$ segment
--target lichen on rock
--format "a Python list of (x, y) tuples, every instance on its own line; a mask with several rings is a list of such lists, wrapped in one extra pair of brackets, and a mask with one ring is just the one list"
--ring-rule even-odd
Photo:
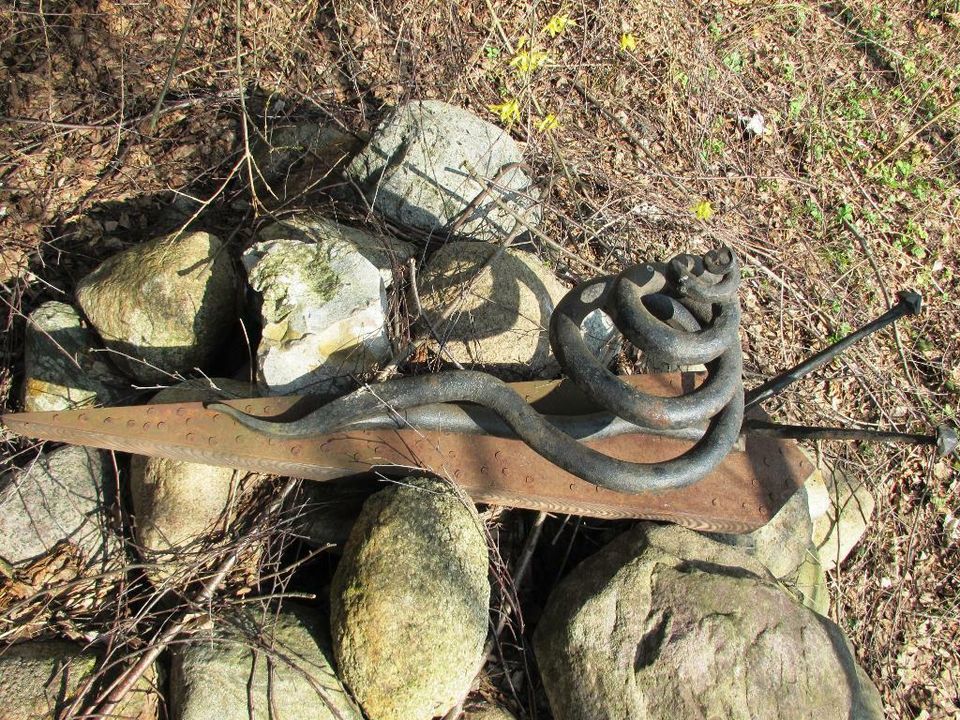
[(132, 396), (130, 385), (106, 360), (106, 352), (98, 351), (96, 336), (73, 307), (59, 301), (48, 301), (29, 314), (26, 330), (24, 353), (24, 410), (28, 412), (57, 411), (97, 404), (108, 405), (115, 404)]
[(385, 274), (390, 258), (405, 259), (413, 250), (398, 241), (388, 241), (313, 215), (269, 225), (242, 258), (252, 287), (261, 296), (262, 334), (257, 356), (260, 391), (270, 394), (306, 391), (316, 394), (339, 391), (350, 382), (351, 376), (367, 372), (392, 354), (386, 329), (387, 305)]
[(340, 674), (368, 715), (379, 720), (427, 720), (448, 711), (466, 692), (479, 669), (486, 632), (490, 589), (487, 577), (487, 548), (481, 522), (472, 505), (441, 481), (421, 478), (408, 480), (371, 496), (356, 522), (335, 575), (331, 591), (331, 618), (335, 655)]
[(735, 548), (723, 545), (685, 528), (642, 523), (581, 564), (554, 589), (535, 633), (534, 646), (546, 692), (556, 720), (711, 718), (752, 718), (756, 720), (812, 720), (825, 717), (879, 720), (884, 716), (878, 692), (861, 668), (839, 626), (805, 608), (780, 588), (762, 564)]
[(78, 303), (109, 349), (113, 350), (112, 359), (126, 374), (143, 383), (153, 383), (168, 380), (177, 373), (192, 373), (196, 367), (205, 369), (236, 322), (238, 278), (229, 254), (217, 237), (204, 231), (180, 235), (174, 234), (139, 244), (109, 258), (79, 282), (76, 292)]

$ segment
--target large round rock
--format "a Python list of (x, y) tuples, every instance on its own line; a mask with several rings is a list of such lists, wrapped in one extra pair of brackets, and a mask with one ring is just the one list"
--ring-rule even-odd
[(64, 446), (39, 456), (24, 469), (16, 468), (0, 475), (0, 557), (17, 564), (42, 556), (64, 540), (72, 543), (95, 568), (106, 561), (118, 545), (109, 524), (109, 507), (111, 500), (106, 494), (114, 481), (113, 470), (106, 453), (95, 449), (76, 446)]
[(533, 639), (546, 693), (556, 720), (712, 718), (750, 718), (754, 720), (836, 718), (879, 720), (884, 716), (877, 691), (855, 661), (848, 642), (836, 625), (794, 601), (756, 559), (683, 528), (643, 523), (582, 564), (554, 590)]
[(331, 596), (334, 651), (340, 674), (369, 717), (378, 720), (427, 720), (448, 711), (468, 690), (479, 668), (486, 631), (490, 589), (487, 577), (487, 548), (481, 522), (469, 501), (454, 493), (445, 483), (436, 480), (412, 479), (373, 495), (366, 503), (346, 545), (344, 555), (334, 577)]
[(171, 235), (137, 245), (108, 259), (79, 283), (76, 294), (79, 304), (110, 350), (116, 351), (112, 358), (121, 369), (139, 382), (152, 383), (168, 380), (175, 372), (190, 373), (197, 367), (204, 368), (236, 321), (238, 277), (229, 255), (215, 236), (205, 232), (195, 232), (181, 236)]
[(377, 211), (394, 221), (430, 232), (440, 231), (485, 240), (499, 239), (508, 234), (520, 218), (528, 225), (536, 225), (540, 215), (536, 208), (538, 193), (519, 164), (522, 159), (522, 150), (508, 133), (467, 110), (436, 100), (408, 102), (394, 110), (379, 126), (368, 144), (348, 166), (347, 173)]

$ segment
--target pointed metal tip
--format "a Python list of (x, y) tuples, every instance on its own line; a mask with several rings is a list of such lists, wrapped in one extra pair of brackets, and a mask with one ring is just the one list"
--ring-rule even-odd
[(937, 453), (939, 457), (946, 457), (952, 454), (958, 446), (958, 434), (956, 428), (948, 424), (942, 424), (937, 429)]

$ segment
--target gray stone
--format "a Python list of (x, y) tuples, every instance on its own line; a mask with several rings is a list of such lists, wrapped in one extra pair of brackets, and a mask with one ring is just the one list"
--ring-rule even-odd
[(879, 720), (884, 717), (879, 695), (856, 661), (848, 642), (837, 625), (805, 608), (781, 589), (760, 562), (737, 550), (680, 527), (641, 523), (575, 569), (553, 592), (534, 635), (534, 647), (548, 699), (556, 720), (712, 718), (791, 719), (847, 718), (858, 720)]
[(465, 695), (480, 667), (486, 633), (490, 590), (487, 575), (488, 555), (482, 524), (472, 504), (440, 480), (408, 479), (369, 498), (355, 524), (334, 577), (331, 590), (332, 624), (335, 656), (341, 676), (369, 717), (379, 720), (426, 720), (445, 713)]
[[(549, 345), (549, 319), (555, 305), (568, 291), (543, 263), (530, 253), (509, 249), (477, 274), (498, 249), (494, 245), (480, 242), (447, 242), (432, 255), (420, 275), (420, 293), (422, 306), (441, 342), (434, 341), (432, 348), (442, 359), (455, 361), (465, 366), (481, 368), (505, 379), (523, 379), (555, 377), (560, 371)], [(605, 362), (619, 346), (611, 339), (618, 334), (607, 316), (600, 313), (590, 315), (584, 323), (584, 335), (588, 345)], [(446, 322), (440, 319), (451, 304), (457, 309)]]
[(238, 292), (238, 278), (229, 254), (215, 236), (204, 231), (180, 235), (170, 235), (137, 245), (109, 258), (79, 283), (76, 294), (80, 306), (109, 349), (116, 351), (111, 358), (121, 369), (139, 382), (152, 383), (169, 380), (174, 373), (190, 373), (197, 367), (205, 367), (235, 324)]
[(819, 468), (807, 481), (810, 514), (813, 522), (812, 538), (824, 570), (830, 571), (843, 562), (864, 534), (875, 510), (875, 501), (867, 486), (861, 482), (854, 482), (842, 472), (828, 468)]
[[(522, 151), (508, 133), (468, 111), (436, 100), (414, 101), (399, 107), (378, 127), (370, 141), (347, 168), (347, 173), (364, 192), (374, 209), (396, 222), (428, 231), (447, 231), (489, 184), (496, 186), (472, 207), (457, 231), (459, 235), (480, 239), (499, 239), (510, 233), (516, 222), (515, 215), (525, 219), (528, 226), (538, 222), (537, 202), (538, 194), (523, 169), (506, 167), (522, 160)], [(493, 198), (511, 210), (506, 212)]]
[(101, 451), (77, 446), (65, 446), (40, 456), (26, 468), (12, 470), (0, 477), (0, 556), (14, 564), (24, 562), (42, 555), (62, 541), (68, 541), (80, 549), (86, 559), (92, 564), (102, 563), (115, 548), (115, 538), (109, 527), (106, 507), (105, 492), (112, 482), (113, 469)]
[[(156, 583), (196, 559), (194, 554), (208, 546), (210, 534), (229, 528), (243, 497), (264, 481), (266, 476), (234, 469), (156, 457), (134, 455), (131, 462), (130, 492), (136, 521), (135, 535), (144, 557), (157, 565), (148, 573)], [(163, 390), (152, 399), (151, 404), (217, 400), (225, 398), (248, 397), (256, 394), (246, 382), (218, 378), (211, 381), (216, 387), (195, 380)]]
[(73, 307), (57, 301), (49, 301), (34, 310), (27, 319), (24, 356), (24, 388), (23, 403), (25, 412), (59, 411), (90, 405), (114, 405), (131, 396), (130, 384), (106, 362), (104, 353), (96, 352), (97, 338)]
[[(0, 720), (56, 720), (71, 704), (96, 667), (96, 656), (73, 643), (54, 641), (33, 641), (6, 648), (0, 655)], [(152, 720), (158, 716), (158, 698), (156, 690), (156, 673), (152, 665), (128, 693), (111, 716), (133, 720)]]
[(284, 394), (306, 391), (317, 394), (342, 390), (350, 381), (350, 375), (366, 373), (391, 356), (391, 347), (386, 328), (387, 306), (386, 290), (392, 265), (409, 257), (413, 250), (404, 243), (372, 235), (315, 217), (271, 226), (243, 256), (250, 284), (262, 297), (263, 332), (257, 355), (259, 385), (265, 394)]
[(722, 543), (737, 547), (759, 560), (776, 578), (783, 579), (794, 576), (806, 559), (812, 536), (812, 524), (808, 509), (806, 488), (801, 487), (787, 501), (774, 517), (763, 526), (749, 533), (737, 534), (708, 533), (709, 537)]
[(286, 720), (361, 720), (360, 713), (345, 692), (331, 664), (328, 632), (324, 618), (303, 608), (286, 607), (282, 613), (252, 611), (214, 621), (214, 627), (193, 635), (189, 643), (175, 645), (172, 654), (170, 683), (172, 720), (232, 720), (274, 717)]

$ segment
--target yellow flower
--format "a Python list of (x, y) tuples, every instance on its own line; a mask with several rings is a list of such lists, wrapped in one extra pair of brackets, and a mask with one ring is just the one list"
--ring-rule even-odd
[(626, 52), (630, 52), (636, 49), (637, 45), (636, 37), (631, 33), (623, 33), (620, 38), (619, 44), (622, 51)]
[(547, 63), (549, 58), (546, 52), (534, 50), (519, 50), (509, 63), (510, 67), (514, 68), (519, 75), (529, 75)]
[(488, 109), (497, 114), (502, 122), (508, 124), (520, 120), (520, 109), (518, 101), (513, 97), (500, 104), (496, 104), (488, 105)]
[(536, 125), (536, 129), (541, 132), (547, 132), (559, 128), (559, 120), (553, 113), (549, 113), (541, 119)]
[(709, 200), (702, 200), (691, 207), (691, 210), (697, 219), (702, 221), (706, 221), (710, 219), (714, 213), (712, 206)]
[(568, 13), (558, 14), (553, 15), (544, 28), (544, 31), (554, 38), (563, 32), (569, 27), (572, 27), (577, 25), (570, 17)]

